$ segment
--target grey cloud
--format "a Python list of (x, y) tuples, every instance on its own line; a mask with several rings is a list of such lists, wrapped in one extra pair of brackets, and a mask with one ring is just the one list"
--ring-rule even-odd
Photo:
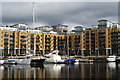
[[(47, 25), (51, 25), (67, 23), (68, 25), (73, 23), (74, 24), (78, 24), (87, 26), (91, 26), (92, 24), (96, 24), (98, 19), (102, 18), (106, 18), (111, 20), (112, 21), (116, 21), (117, 23), (117, 3), (115, 2), (101, 2), (103, 3), (97, 2), (87, 2), (89, 3), (83, 2), (77, 2), (79, 3), (73, 2), (64, 2), (58, 3), (54, 2), (46, 3), (44, 2), (38, 3), (36, 1), (35, 6), (35, 14), (37, 22), (35, 23), (41, 25), (41, 23)], [(17, 23), (21, 22), (25, 22), (29, 24), (30, 25), (32, 25), (32, 3), (28, 2), (21, 3), (17, 2), (19, 3), (4, 3), (3, 7), (3, 20), (4, 24)]]

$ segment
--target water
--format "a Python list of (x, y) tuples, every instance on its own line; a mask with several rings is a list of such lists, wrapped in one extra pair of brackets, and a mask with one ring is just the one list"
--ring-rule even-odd
[(38, 79), (41, 78), (83, 78), (81, 79), (86, 78), (101, 78), (116, 79), (120, 79), (120, 64), (116, 64), (115, 62), (110, 62), (108, 63), (87, 63), (71, 64), (44, 64), (40, 66), (32, 67), (29, 65), (1, 65), (0, 68), (0, 80), (3, 79), (3, 80), (7, 78), (27, 78), (31, 79), (38, 78)]

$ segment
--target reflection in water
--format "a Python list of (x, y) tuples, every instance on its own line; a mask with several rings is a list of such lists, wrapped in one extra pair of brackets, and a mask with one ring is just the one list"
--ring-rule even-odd
[[(4, 73), (4, 78), (34, 78), (38, 77), (38, 78), (42, 76), (37, 76), (39, 75), (44, 72), (44, 70), (43, 72), (40, 68), (42, 67), (36, 67), (38, 68), (34, 67), (36, 68), (33, 67), (33, 68), (29, 65), (4, 65), (5, 68)], [(36, 75), (36, 74), (37, 74), (38, 75)]]
[(0, 65), (0, 80), (2, 80), (3, 74), (2, 74), (4, 71), (4, 66)]
[(116, 62), (108, 62), (108, 68), (112, 69), (116, 69)]
[(61, 76), (61, 68), (64, 67), (65, 64), (47, 64), (43, 65), (45, 66), (46, 73), (46, 77), (51, 78), (60, 78)]
[(33, 78), (31, 79), (36, 78), (113, 78), (111, 79), (119, 78), (120, 72), (119, 74), (120, 70), (120, 67), (118, 67), (119, 64), (116, 65), (116, 63), (91, 63), (93, 64), (89, 63), (82, 63), (78, 64), (46, 64), (38, 66), (32, 66), (32, 67), (29, 65), (8, 65), (0, 66), (0, 78)]

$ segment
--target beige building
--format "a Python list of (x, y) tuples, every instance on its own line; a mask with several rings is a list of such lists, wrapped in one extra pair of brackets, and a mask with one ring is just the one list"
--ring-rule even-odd
[[(15, 24), (14, 27), (6, 27), (8, 28), (1, 26), (0, 29), (0, 52), (5, 55), (25, 55), (30, 53), (38, 55), (46, 54), (52, 51), (53, 50), (59, 50), (61, 55), (67, 55), (69, 51), (70, 56), (71, 55), (110, 55), (114, 54), (115, 55), (119, 55), (120, 53), (120, 30), (119, 25), (114, 23), (112, 26), (112, 22), (111, 22), (107, 20), (99, 20), (98, 23), (98, 27), (88, 28), (79, 26), (75, 27), (74, 34), (68, 34), (67, 26), (65, 25), (56, 25), (51, 27), (53, 28), (52, 30), (58, 34), (53, 34), (49, 32), (48, 33), (44, 33), (39, 30), (34, 30), (28, 29), (28, 27), (24, 24), (19, 25), (19, 27), (15, 27)], [(22, 25), (22, 29), (21, 27)]]

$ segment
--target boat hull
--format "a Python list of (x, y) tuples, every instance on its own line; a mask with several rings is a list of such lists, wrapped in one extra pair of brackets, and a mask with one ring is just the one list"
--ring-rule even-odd
[(17, 64), (16, 60), (14, 59), (8, 59), (7, 61), (6, 59), (4, 63), (7, 64)]
[(46, 61), (43, 63), (52, 64), (64, 64), (66, 62), (60, 61), (56, 62), (52, 61)]
[(107, 59), (108, 62), (115, 62), (116, 60), (116, 56), (112, 55), (114, 56), (109, 56)]
[(76, 61), (76, 59), (72, 58), (73, 59), (68, 59), (63, 62), (66, 64), (74, 64)]
[(18, 64), (24, 64), (29, 65), (31, 63), (31, 59), (17, 59), (16, 62)]
[(4, 64), (4, 60), (0, 60), (0, 65)]
[(115, 62), (117, 60), (114, 58), (107, 58), (107, 61), (110, 62)]
[(31, 66), (35, 65), (39, 65), (44, 64), (42, 63), (46, 60), (44, 59), (32, 59), (30, 65), (33, 65)]

